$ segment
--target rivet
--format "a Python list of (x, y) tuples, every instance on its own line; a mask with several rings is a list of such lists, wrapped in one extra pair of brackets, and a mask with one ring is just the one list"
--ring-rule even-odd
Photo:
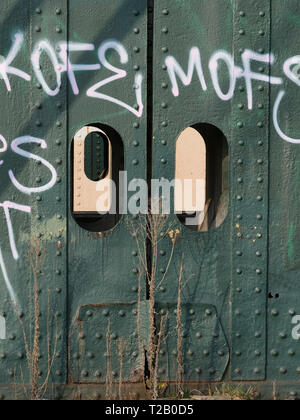
[(39, 83), (36, 84), (37, 89), (42, 89), (42, 85)]
[(162, 12), (163, 14), (164, 15), (168, 15), (169, 13), (169, 11), (166, 7), (165, 10), (164, 8)]
[(17, 358), (21, 360), (25, 357), (24, 356), (22, 352), (20, 352), (16, 355), (19, 357)]
[(260, 85), (259, 87), (258, 85), (258, 91), (262, 92), (263, 90), (264, 92), (264, 86)]
[(290, 309), (289, 311), (289, 315), (294, 316), (296, 313), (297, 312), (293, 309)]
[(168, 107), (167, 103), (163, 102), (161, 105), (162, 108), (165, 109)]
[(58, 26), (57, 25), (55, 29), (57, 33), (61, 33), (62, 31), (62, 29)]
[(266, 33), (262, 30), (260, 30), (259, 33), (260, 36), (264, 36), (265, 34)]
[(240, 29), (239, 32), (240, 35), (245, 35), (245, 30), (244, 29)]
[(138, 129), (140, 126), (141, 125), (137, 122), (136, 121), (133, 125), (134, 128)]
[(205, 314), (207, 316), (211, 316), (212, 315), (212, 311), (210, 309), (206, 309)]
[(194, 315), (195, 314), (195, 310), (194, 309), (190, 309), (189, 313), (191, 314), (189, 315)]
[(262, 220), (262, 215), (258, 215), (256, 216), (257, 220)]
[(88, 375), (88, 371), (85, 370), (81, 372), (81, 376), (84, 377), (88, 377), (89, 373)]
[(43, 11), (39, 8), (36, 9), (36, 14), (41, 14), (42, 12)]
[(134, 159), (132, 162), (133, 165), (136, 166), (140, 163), (139, 162), (137, 159)]
[(238, 256), (242, 256), (243, 255), (242, 251), (237, 251), (236, 254)]
[(240, 11), (239, 14), (241, 17), (245, 17), (245, 12), (244, 11)]
[(240, 146), (244, 146), (244, 144), (245, 144), (243, 140), (241, 140), (238, 142)]
[(135, 140), (136, 141), (132, 141), (134, 142), (132, 143), (134, 147), (138, 147), (139, 146), (139, 142)]
[(261, 257), (262, 255), (263, 254), (259, 251), (257, 251), (256, 254), (257, 257)]
[(168, 51), (168, 47), (162, 47), (162, 51), (163, 53), (167, 53)]
[(42, 202), (42, 197), (41, 196), (37, 196), (36, 199), (36, 201), (40, 202), (41, 200)]
[(37, 32), (41, 32), (41, 27), (39, 26), (35, 26), (35, 31)]
[(86, 312), (87, 317), (92, 317), (93, 316), (93, 312), (89, 310), (89, 311)]
[(265, 72), (265, 68), (263, 67), (259, 67), (258, 71), (261, 73), (264, 73)]
[(138, 10), (134, 10), (133, 13), (134, 16), (139, 16), (140, 12)]
[(264, 109), (264, 105), (260, 103), (258, 105), (259, 110), (260, 109)]
[(255, 293), (260, 294), (262, 290), (259, 288), (255, 288)]
[(6, 354), (4, 353), (0, 353), (0, 359), (4, 360), (5, 358), (6, 360)]
[(235, 316), (240, 316), (241, 315), (241, 311), (240, 310), (236, 310), (235, 312)]
[(202, 339), (202, 335), (199, 331), (197, 334), (196, 332), (196, 338), (200, 339), (201, 337)]
[(260, 357), (261, 355), (261, 351), (256, 350), (254, 353), (256, 357)]
[(109, 315), (109, 311), (107, 310), (103, 310), (102, 313), (103, 316), (107, 317)]
[(241, 370), (238, 368), (237, 367), (234, 371), (234, 372), (236, 375), (240, 375), (241, 374)]
[(280, 373), (282, 374), (286, 374), (287, 373), (287, 369), (282, 367), (281, 369), (280, 367)]
[(218, 355), (221, 357), (222, 357), (226, 354), (222, 351), (218, 351)]
[(272, 351), (271, 349), (271, 354), (273, 357), (277, 357), (279, 354), (277, 350), (273, 349)]
[(261, 372), (262, 371), (258, 368), (255, 368), (254, 371), (255, 374), (260, 374)]
[(237, 182), (241, 184), (242, 182), (243, 184), (243, 178), (239, 177), (237, 180)]
[(59, 8), (55, 8), (57, 9), (55, 11), (57, 15), (60, 15), (62, 12), (63, 11)]
[(138, 287), (137, 286), (133, 286), (131, 290), (133, 290), (131, 291), (135, 293), (138, 292)]
[(264, 11), (260, 11), (259, 14), (260, 17), (264, 17), (265, 16), (265, 12)]
[(236, 351), (235, 354), (237, 357), (240, 357), (242, 353), (240, 351)]
[(62, 289), (60, 288), (56, 288), (56, 291), (59, 295), (62, 291)]
[(208, 357), (210, 354), (208, 350), (204, 350), (203, 353), (204, 356)]
[(239, 293), (243, 292), (242, 291), (242, 289), (240, 288), (236, 288), (236, 292)]
[(164, 63), (162, 66), (162, 70), (167, 70), (167, 67)]
[(237, 220), (242, 220), (243, 216), (239, 214), (236, 216)]
[[(140, 66), (138, 65), (134, 65), (134, 69), (135, 71), (139, 71), (140, 70)], [(135, 84), (135, 89), (137, 89), (137, 87)]]
[(278, 316), (279, 314), (279, 312), (275, 309), (274, 308), (271, 312), (272, 316)]
[(168, 126), (168, 122), (167, 121), (163, 121), (162, 123), (162, 127), (167, 127)]
[(255, 335), (256, 338), (261, 338), (261, 333), (260, 332), (256, 332)]
[(257, 196), (257, 201), (263, 201), (263, 197), (261, 196)]
[(295, 355), (295, 351), (293, 349), (289, 349), (288, 351), (288, 355), (290, 356), (294, 356)]
[(89, 359), (93, 359), (95, 357), (93, 353), (91, 352), (90, 351), (87, 355)]
[(256, 274), (260, 275), (261, 273), (262, 275), (262, 270), (260, 269), (256, 269)]
[(262, 183), (263, 182), (263, 178), (262, 177), (258, 177), (257, 179), (258, 183)]
[(140, 29), (138, 28), (134, 28), (134, 32), (135, 34), (139, 34), (140, 33)]
[(213, 368), (211, 368), (210, 370), (209, 368), (209, 373), (210, 375), (214, 375), (216, 372), (217, 371)]
[(259, 140), (257, 144), (259, 145), (257, 146), (263, 146), (263, 144), (264, 144), (262, 140)]
[(161, 161), (162, 164), (166, 164), (167, 162), (168, 161), (164, 158), (162, 158)]
[(262, 165), (264, 161), (263, 160), (263, 159), (259, 159), (258, 158), (257, 163), (261, 165), (261, 163)]
[(124, 317), (125, 315), (125, 313), (122, 309), (120, 312), (119, 310), (119, 315), (120, 317)]
[(139, 53), (140, 52), (140, 48), (138, 47), (134, 47), (133, 49), (135, 53)]
[(287, 338), (287, 334), (283, 332), (282, 331), (279, 335), (280, 338), (282, 339), (286, 339)]
[(57, 120), (56, 125), (58, 128), (61, 127), (62, 127), (62, 122), (58, 121)]
[(258, 52), (261, 54), (263, 54), (265, 51), (265, 49), (263, 48), (259, 48)]
[(240, 103), (242, 104), (238, 104), (238, 108), (241, 110), (244, 109), (244, 104)]
[(238, 122), (237, 124), (238, 128), (243, 128), (244, 126), (245, 125), (241, 122)]
[(196, 374), (200, 375), (202, 371), (201, 370), (200, 368), (196, 368), (195, 370)]
[(12, 334), (9, 336), (9, 340), (14, 341), (16, 339), (16, 335), (14, 334)]
[(167, 27), (163, 27), (162, 29), (162, 33), (167, 34), (168, 32), (168, 28)]
[(236, 197), (237, 201), (242, 201), (243, 197), (240, 195), (239, 195)]
[(100, 333), (96, 333), (95, 337), (99, 340), (102, 338), (102, 334)]

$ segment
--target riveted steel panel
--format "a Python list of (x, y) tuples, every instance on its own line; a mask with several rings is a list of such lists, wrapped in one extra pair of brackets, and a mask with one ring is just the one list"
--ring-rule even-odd
[[(187, 127), (199, 123), (211, 123), (223, 131), (231, 148), (233, 143), (231, 103), (220, 100), (213, 89), (209, 72), (209, 61), (213, 54), (221, 49), (232, 51), (232, 9), (230, 1), (224, 1), (220, 7), (219, 2), (203, 1), (190, 1), (176, 2), (164, 0), (155, 5), (154, 28), (154, 64), (153, 137), (153, 178), (172, 180), (175, 175), (175, 159), (176, 141), (182, 131)], [(220, 227), (207, 232), (195, 232), (182, 225), (176, 216), (170, 215), (165, 227), (166, 237), (161, 240), (158, 260), (157, 279), (158, 285), (165, 278), (157, 293), (157, 300), (162, 303), (169, 302), (176, 302), (178, 298), (178, 284), (181, 262), (184, 255), (184, 281), (186, 285), (182, 293), (182, 304), (191, 303), (196, 312), (198, 305), (206, 304), (213, 305), (216, 309), (220, 323), (228, 334), (229, 322), (229, 298), (231, 278), (230, 267), (230, 247), (224, 245), (230, 240), (230, 217)], [(186, 74), (191, 60), (193, 47), (199, 48), (207, 90), (203, 89), (196, 71), (189, 85), (185, 86), (178, 80), (178, 96), (172, 93), (172, 84), (168, 74), (166, 63), (167, 57), (174, 57)], [(200, 380), (193, 367), (185, 373), (189, 379)], [(204, 365), (203, 377), (209, 378), (209, 373)], [(197, 347), (195, 343), (195, 357), (206, 358), (197, 353)], [(174, 237), (177, 241), (174, 247)]]
[[(159, 349), (159, 358), (158, 375), (160, 381), (174, 381), (178, 380), (178, 360), (182, 360), (182, 365), (184, 372), (184, 377), (186, 381), (195, 381), (196, 376), (198, 381), (222, 381), (229, 361), (230, 351), (226, 338), (215, 307), (211, 305), (199, 304), (187, 304), (181, 307), (182, 317), (181, 315), (180, 330), (178, 327), (178, 319), (177, 314), (178, 308), (176, 304), (171, 305), (161, 305), (158, 312), (162, 322), (161, 341)], [(178, 334), (181, 334), (182, 345), (178, 346)]]
[[(232, 223), (233, 228), (232, 239), (232, 378), (236, 380), (260, 380), (265, 378), (266, 358), (266, 310), (267, 292), (268, 194), (269, 120), (270, 116), (269, 95), (269, 84), (259, 80), (251, 82), (252, 95), (243, 78), (237, 85), (233, 111), (233, 133), (234, 145), (232, 149), (232, 188), (234, 192), (232, 199), (233, 216)], [(250, 71), (268, 75), (270, 71), (270, 65), (262, 63), (262, 54), (269, 54), (270, 44), (270, 2), (242, 1), (236, 1), (234, 11), (234, 54), (238, 65), (253, 51), (260, 53), (257, 63), (250, 61)]]
[[(91, 64), (100, 63), (99, 70), (77, 74), (77, 81), (80, 94), (74, 95), (73, 87), (69, 89), (69, 104), (68, 139), (70, 145), (75, 133), (83, 126), (98, 123), (111, 127), (120, 135), (124, 149), (124, 159), (123, 170), (127, 171), (128, 183), (135, 178), (146, 179), (146, 147), (147, 135), (146, 131), (147, 47), (147, 1), (90, 0), (86, 1), (77, 0), (69, 3), (69, 42), (90, 43), (93, 47), (91, 51), (73, 54), (73, 64)], [(125, 214), (116, 226), (109, 231), (98, 233), (89, 232), (80, 227), (70, 214), (69, 221), (69, 310), (70, 324), (73, 320), (80, 306), (91, 304), (99, 304), (107, 302), (130, 302), (137, 301), (139, 292), (138, 279), (138, 258), (137, 245), (130, 219)], [(144, 297), (144, 284), (142, 280), (140, 298)], [(124, 72), (117, 78), (117, 72)], [(70, 180), (73, 175), (70, 169)]]
[(145, 352), (149, 339), (149, 306), (147, 301), (136, 304), (116, 304), (88, 305), (80, 308), (75, 324), (71, 332), (71, 346), (69, 358), (70, 362), (70, 382), (91, 383), (115, 382), (128, 383), (143, 382), (144, 376)]
[[(39, 364), (41, 382), (46, 380), (48, 372), (48, 344), (51, 340), (50, 360), (56, 347), (50, 379), (57, 383), (66, 381), (66, 292), (67, 280), (66, 257), (66, 185), (66, 89), (62, 88), (55, 98), (45, 93), (41, 81), (55, 87), (56, 83), (55, 69), (45, 53), (40, 52), (48, 48), (54, 53), (56, 44), (67, 37), (67, 3), (61, 0), (51, 0), (44, 4), (37, 0), (33, 0), (21, 6), (19, 1), (2, 2), (1, 23), (1, 55), (8, 57), (9, 52), (14, 59), (11, 64), (16, 71), (8, 75), (8, 82), (4, 83), (5, 78), (1, 77), (1, 96), (5, 98), (5, 107), (1, 107), (1, 133), (6, 139), (9, 145), (1, 166), (1, 203), (8, 203), (12, 224), (1, 214), (2, 235), (1, 278), (2, 299), (1, 306), (6, 323), (7, 339), (0, 342), (1, 360), (0, 383), (28, 382), (32, 379), (27, 368), (28, 359), (32, 357), (34, 325), (38, 318), (33, 314), (37, 308), (33, 303), (34, 291), (38, 292), (39, 316), (39, 352), (43, 355)], [(37, 73), (34, 69), (37, 62), (31, 55), (40, 47), (39, 69), (44, 76), (37, 80)], [(25, 350), (24, 331), (28, 348), (28, 354)], [(38, 281), (34, 288), (34, 277)], [(27, 73), (20, 75), (19, 71)]]
[(299, 117), (299, 59), (294, 62), (286, 61), (299, 55), (299, 46), (297, 40), (299, 36), (299, 26), (300, 6), (298, 1), (288, 1), (283, 3), (273, 0), (271, 12), (272, 42), (271, 48), (276, 57), (272, 71), (273, 75), (282, 77), (283, 81), (280, 87), (272, 86), (271, 93), (271, 100), (273, 113), (270, 150), (270, 193), (269, 254), (268, 345), (268, 378), (273, 381), (284, 382), (299, 381), (300, 368), (299, 357), (299, 317), (300, 313), (298, 292), (299, 288), (299, 187), (300, 152), (299, 147), (300, 130)]

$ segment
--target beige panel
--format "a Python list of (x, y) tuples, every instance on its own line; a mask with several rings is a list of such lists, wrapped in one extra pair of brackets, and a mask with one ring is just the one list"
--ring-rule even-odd
[(175, 178), (176, 182), (175, 189), (175, 211), (179, 213), (182, 212), (197, 212), (204, 214), (206, 198), (206, 145), (204, 139), (198, 131), (190, 127), (182, 132), (177, 141), (176, 146), (176, 163)]
[[(111, 144), (108, 137), (103, 131), (96, 127), (86, 126), (77, 132), (74, 138), (74, 169), (73, 178), (74, 186), (73, 209), (74, 213), (93, 212), (91, 213), (100, 212), (109, 212), (112, 200), (112, 191), (108, 191), (108, 182), (111, 178), (112, 171), (111, 166)], [(93, 132), (101, 133), (105, 137), (106, 137), (109, 143), (109, 168), (107, 176), (103, 180), (93, 181), (86, 176), (84, 168), (84, 159), (85, 141), (88, 135)], [(107, 198), (101, 208), (97, 207), (97, 202), (102, 194), (106, 194)]]

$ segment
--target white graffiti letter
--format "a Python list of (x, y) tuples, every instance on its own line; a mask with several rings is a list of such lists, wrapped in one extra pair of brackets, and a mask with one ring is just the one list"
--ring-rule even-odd
[(68, 43), (62, 42), (64, 43), (59, 43), (60, 49), (59, 55), (63, 63), (62, 71), (67, 71), (68, 77), (74, 94), (77, 95), (79, 94), (79, 90), (77, 82), (75, 76), (75, 71), (93, 71), (98, 70), (102, 67), (99, 63), (90, 65), (86, 64), (72, 64), (69, 57), (68, 52), (75, 52), (94, 51), (95, 47), (93, 44), (77, 43), (72, 42)]
[[(50, 96), (55, 96), (59, 93), (61, 86), (61, 69), (54, 50), (52, 46), (46, 41), (40, 41), (36, 46), (32, 54), (31, 59), (36, 76), (38, 80), (41, 84), (45, 92)], [(40, 58), (43, 51), (45, 51), (49, 57), (53, 66), (53, 68), (56, 74), (57, 87), (53, 90), (49, 87), (45, 79), (41, 70), (40, 62)]]
[(244, 67), (244, 71), (242, 75), (245, 78), (248, 98), (248, 109), (251, 110), (253, 109), (253, 97), (252, 80), (260, 81), (265, 82), (276, 85), (281, 85), (283, 82), (282, 78), (270, 76), (255, 72), (252, 72), (251, 67), (251, 60), (256, 61), (261, 63), (270, 64), (272, 65), (274, 62), (274, 54), (259, 54), (247, 49), (246, 49), (242, 55), (242, 59)]
[(38, 156), (24, 150), (19, 147), (24, 144), (28, 144), (35, 143), (40, 145), (42, 149), (46, 149), (47, 145), (46, 141), (41, 139), (28, 136), (24, 136), (16, 139), (12, 142), (11, 147), (13, 151), (19, 155), (29, 159), (33, 159), (40, 162), (50, 170), (52, 176), (50, 181), (45, 185), (37, 188), (31, 187), (33, 188), (26, 187), (19, 183), (16, 179), (14, 175), (12, 170), (9, 170), (9, 176), (14, 186), (20, 191), (24, 193), (29, 195), (33, 193), (39, 193), (47, 190), (53, 187), (56, 181), (57, 177), (56, 171), (54, 167), (50, 163), (44, 159)]
[(298, 324), (293, 328), (292, 333), (292, 338), (295, 340), (299, 340), (300, 338), (300, 316), (294, 316), (292, 320), (293, 325), (294, 324)]
[(190, 52), (188, 66), (188, 71), (186, 75), (184, 71), (178, 62), (174, 57), (170, 56), (166, 58), (165, 63), (168, 69), (168, 73), (172, 84), (172, 92), (175, 97), (179, 97), (179, 90), (176, 75), (179, 77), (184, 86), (189, 86), (192, 81), (195, 68), (196, 69), (203, 91), (207, 91), (207, 86), (205, 80), (202, 67), (200, 51), (198, 47), (193, 47)]
[(0, 63), (0, 74), (4, 81), (7, 89), (10, 93), (11, 89), (11, 86), (9, 81), (8, 74), (12, 74), (25, 80), (30, 82), (31, 78), (30, 75), (16, 68), (11, 66), (11, 64), (14, 60), (19, 52), (21, 48), (24, 38), (23, 34), (17, 33), (15, 36), (14, 43), (7, 57), (4, 61)]
[(279, 125), (278, 118), (279, 108), (282, 100), (285, 94), (285, 90), (281, 90), (279, 93), (274, 105), (273, 112), (273, 120), (274, 126), (279, 136), (284, 140), (290, 143), (296, 144), (300, 144), (300, 139), (295, 139), (288, 136), (282, 131)]
[(3, 202), (5, 203), (0, 203), (0, 207), (2, 207), (3, 208), (7, 224), (9, 237), (10, 246), (11, 248), (12, 254), (15, 260), (18, 260), (19, 256), (16, 246), (15, 242), (13, 229), (11, 221), (10, 214), (9, 210), (12, 209), (24, 212), (29, 213), (31, 212), (31, 208), (27, 206), (23, 205), (18, 205), (18, 204), (7, 201)]
[(300, 56), (294, 56), (285, 61), (283, 68), (284, 72), (289, 79), (295, 83), (296, 83), (297, 86), (300, 86), (300, 80), (299, 75), (294, 73), (291, 69), (291, 66), (296, 66), (295, 69), (299, 71), (300, 67)]
[[(0, 153), (3, 152), (5, 152), (7, 149), (7, 142), (5, 138), (1, 135), (0, 136), (0, 141), (2, 144), (2, 146), (0, 148)], [(3, 163), (3, 160), (0, 160), (0, 167)]]
[[(241, 74), (242, 70), (240, 68), (236, 68), (234, 62), (233, 58), (228, 52), (224, 51), (217, 51), (211, 58), (209, 63), (209, 67), (211, 74), (213, 84), (216, 92), (219, 98), (225, 101), (231, 100), (234, 94), (236, 84), (236, 80), (237, 74)], [(229, 77), (230, 79), (230, 83), (228, 93), (224, 94), (221, 89), (218, 76), (218, 64), (219, 60), (224, 61), (228, 68)]]
[(17, 305), (17, 301), (13, 288), (9, 279), (4, 261), (1, 248), (0, 249), (0, 267), (3, 275), (4, 281), (8, 290), (10, 297), (10, 298), (14, 305)]
[(114, 103), (128, 110), (138, 117), (141, 117), (143, 114), (142, 91), (142, 83), (143, 77), (141, 73), (137, 73), (135, 77), (136, 95), (138, 110), (135, 109), (122, 101), (110, 96), (97, 92), (97, 90), (104, 86), (120, 79), (126, 78), (127, 72), (116, 67), (109, 63), (106, 56), (108, 50), (115, 50), (119, 55), (121, 64), (128, 64), (128, 55), (123, 45), (117, 41), (111, 40), (104, 43), (100, 46), (98, 51), (99, 59), (105, 68), (115, 74), (115, 75), (108, 78), (98, 83), (90, 88), (87, 92), (87, 96), (102, 99)]

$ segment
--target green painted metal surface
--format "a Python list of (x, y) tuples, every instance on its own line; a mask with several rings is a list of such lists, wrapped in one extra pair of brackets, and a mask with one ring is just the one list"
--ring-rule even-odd
[[(176, 215), (170, 214), (159, 241), (157, 266), (155, 270), (157, 329), (162, 315), (168, 314), (159, 360), (160, 380), (176, 380), (177, 341), (175, 312), (179, 297), (178, 284), (183, 260), (184, 287), (181, 291), (184, 371), (186, 381), (250, 381), (266, 383), (282, 382), (294, 398), (299, 391), (299, 333), (300, 313), (298, 292), (299, 264), (299, 131), (299, 36), (300, 6), (298, 0), (154, 0), (30, 0), (21, 6), (18, 0), (2, 0), (0, 22), (0, 94), (2, 98), (0, 118), (0, 224), (0, 385), (30, 382), (24, 334), (31, 350), (36, 322), (35, 311), (39, 313), (39, 365), (41, 380), (46, 379), (49, 366), (48, 354), (56, 351), (49, 381), (55, 384), (105, 384), (108, 360), (106, 336), (108, 327), (114, 335), (110, 357), (114, 383), (119, 381), (120, 361), (117, 346), (125, 339), (124, 381), (133, 383), (143, 380), (138, 358), (141, 342), (149, 361), (149, 289), (145, 276), (139, 277), (139, 245), (143, 247), (145, 220), (123, 214), (111, 219), (108, 230), (93, 229), (93, 214), (84, 226), (73, 212), (74, 172), (74, 136), (83, 126), (95, 126), (106, 132), (112, 141), (112, 157), (116, 162), (112, 178), (118, 179), (118, 170), (127, 171), (128, 180), (175, 179), (176, 141), (186, 127), (197, 127), (205, 139), (209, 156), (209, 175), (213, 174), (220, 131), (228, 142), (229, 184), (222, 192), (229, 203), (228, 214), (221, 226), (199, 232), (184, 226)], [(93, 133), (84, 157), (86, 174), (91, 180), (97, 180), (105, 168), (107, 150)], [(206, 192), (218, 191), (211, 179)], [(142, 324), (143, 337), (137, 337), (138, 321)], [(139, 227), (141, 234), (133, 235), (132, 223)], [(215, 209), (221, 194), (212, 198)], [(35, 291), (40, 307), (34, 306)], [(136, 314), (141, 307), (141, 320)]]

